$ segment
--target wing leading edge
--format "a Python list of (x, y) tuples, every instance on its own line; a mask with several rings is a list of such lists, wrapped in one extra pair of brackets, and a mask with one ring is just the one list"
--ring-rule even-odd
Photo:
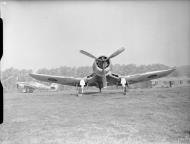
[(175, 68), (171, 68), (171, 69), (156, 71), (148, 72), (140, 74), (131, 75), (122, 77), (125, 78), (128, 83), (128, 84), (132, 84), (136, 83), (150, 80), (160, 78), (168, 75), (174, 71), (175, 70), (177, 69)]
[(114, 74), (109, 75), (108, 78), (108, 82), (114, 84), (119, 84), (120, 86), (121, 82), (121, 78), (122, 79), (124, 78), (128, 84), (132, 84), (140, 82), (142, 82), (154, 79), (160, 78), (168, 75), (174, 71), (175, 70), (177, 69), (175, 68), (171, 68), (171, 69), (156, 71), (149, 72), (138, 74), (125, 76), (121, 76)]
[(60, 76), (45, 75), (43, 74), (36, 74), (32, 73), (34, 74), (29, 74), (31, 77), (37, 80), (47, 82), (54, 83), (63, 84), (61, 85), (66, 85), (75, 86), (81, 82), (79, 81), (83, 78), (66, 77)]

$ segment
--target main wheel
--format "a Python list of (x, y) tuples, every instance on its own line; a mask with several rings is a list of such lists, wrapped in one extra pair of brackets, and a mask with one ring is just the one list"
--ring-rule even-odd
[(128, 94), (127, 93), (127, 89), (125, 85), (124, 90), (124, 95)]

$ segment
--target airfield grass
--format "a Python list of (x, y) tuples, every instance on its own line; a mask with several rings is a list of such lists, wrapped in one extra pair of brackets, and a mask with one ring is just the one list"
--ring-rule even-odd
[(166, 88), (144, 89), (132, 89), (124, 96), (121, 89), (111, 90), (103, 90), (102, 93), (98, 93), (98, 89), (88, 89), (82, 97), (77, 97), (74, 90), (68, 90), (60, 92), (36, 92), (31, 94), (15, 93), (6, 93), (4, 96), (4, 123), (0, 127), (0, 143), (3, 144), (90, 144), (139, 144), (143, 143), (147, 144), (151, 143), (160, 144), (190, 144), (190, 87), (180, 87), (176, 88)]

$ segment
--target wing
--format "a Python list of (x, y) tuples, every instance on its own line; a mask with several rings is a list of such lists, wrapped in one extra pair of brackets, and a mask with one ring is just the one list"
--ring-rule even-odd
[(121, 81), (121, 79), (118, 74), (117, 74), (112, 73), (106, 76), (106, 77), (108, 84), (107, 83), (108, 86), (115, 85), (119, 85)]
[[(30, 76), (37, 80), (46, 82), (55, 83), (59, 84), (66, 85), (74, 86), (79, 85), (81, 79), (84, 79), (82, 78), (67, 77), (59, 76), (48, 75), (40, 74), (29, 74)], [(86, 83), (86, 80), (85, 81)]]
[(171, 69), (156, 71), (148, 72), (140, 74), (131, 75), (125, 76), (120, 76), (113, 74), (109, 75), (109, 81), (112, 83), (120, 85), (121, 83), (121, 79), (123, 78), (129, 83), (127, 84), (132, 84), (136, 83), (150, 80), (160, 78), (168, 75), (174, 71), (175, 69), (176, 68), (171, 68)]
[(126, 76), (124, 77), (128, 83), (128, 84), (132, 84), (136, 83), (150, 80), (155, 79), (157, 79), (168, 75), (176, 69), (174, 68), (172, 69), (157, 71), (148, 72), (140, 74)]

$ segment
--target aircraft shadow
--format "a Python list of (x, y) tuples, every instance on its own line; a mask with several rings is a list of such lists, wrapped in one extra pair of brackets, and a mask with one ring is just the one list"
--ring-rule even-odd
[(102, 94), (99, 92), (86, 92), (84, 93), (83, 94), (83, 95), (87, 95), (96, 94)]
[[(83, 95), (86, 96), (101, 96), (102, 97), (109, 96), (122, 95), (123, 97), (123, 92), (101, 92), (101, 93), (98, 91), (90, 91), (88, 92), (84, 92)], [(76, 94), (70, 94), (73, 95), (78, 95)]]
[(112, 94), (112, 96), (117, 95), (123, 95), (123, 92), (100, 92), (102, 93), (98, 92), (86, 92), (84, 93), (83, 94), (83, 95), (87, 95), (96, 96), (103, 96), (103, 97), (107, 96), (111, 96)]

